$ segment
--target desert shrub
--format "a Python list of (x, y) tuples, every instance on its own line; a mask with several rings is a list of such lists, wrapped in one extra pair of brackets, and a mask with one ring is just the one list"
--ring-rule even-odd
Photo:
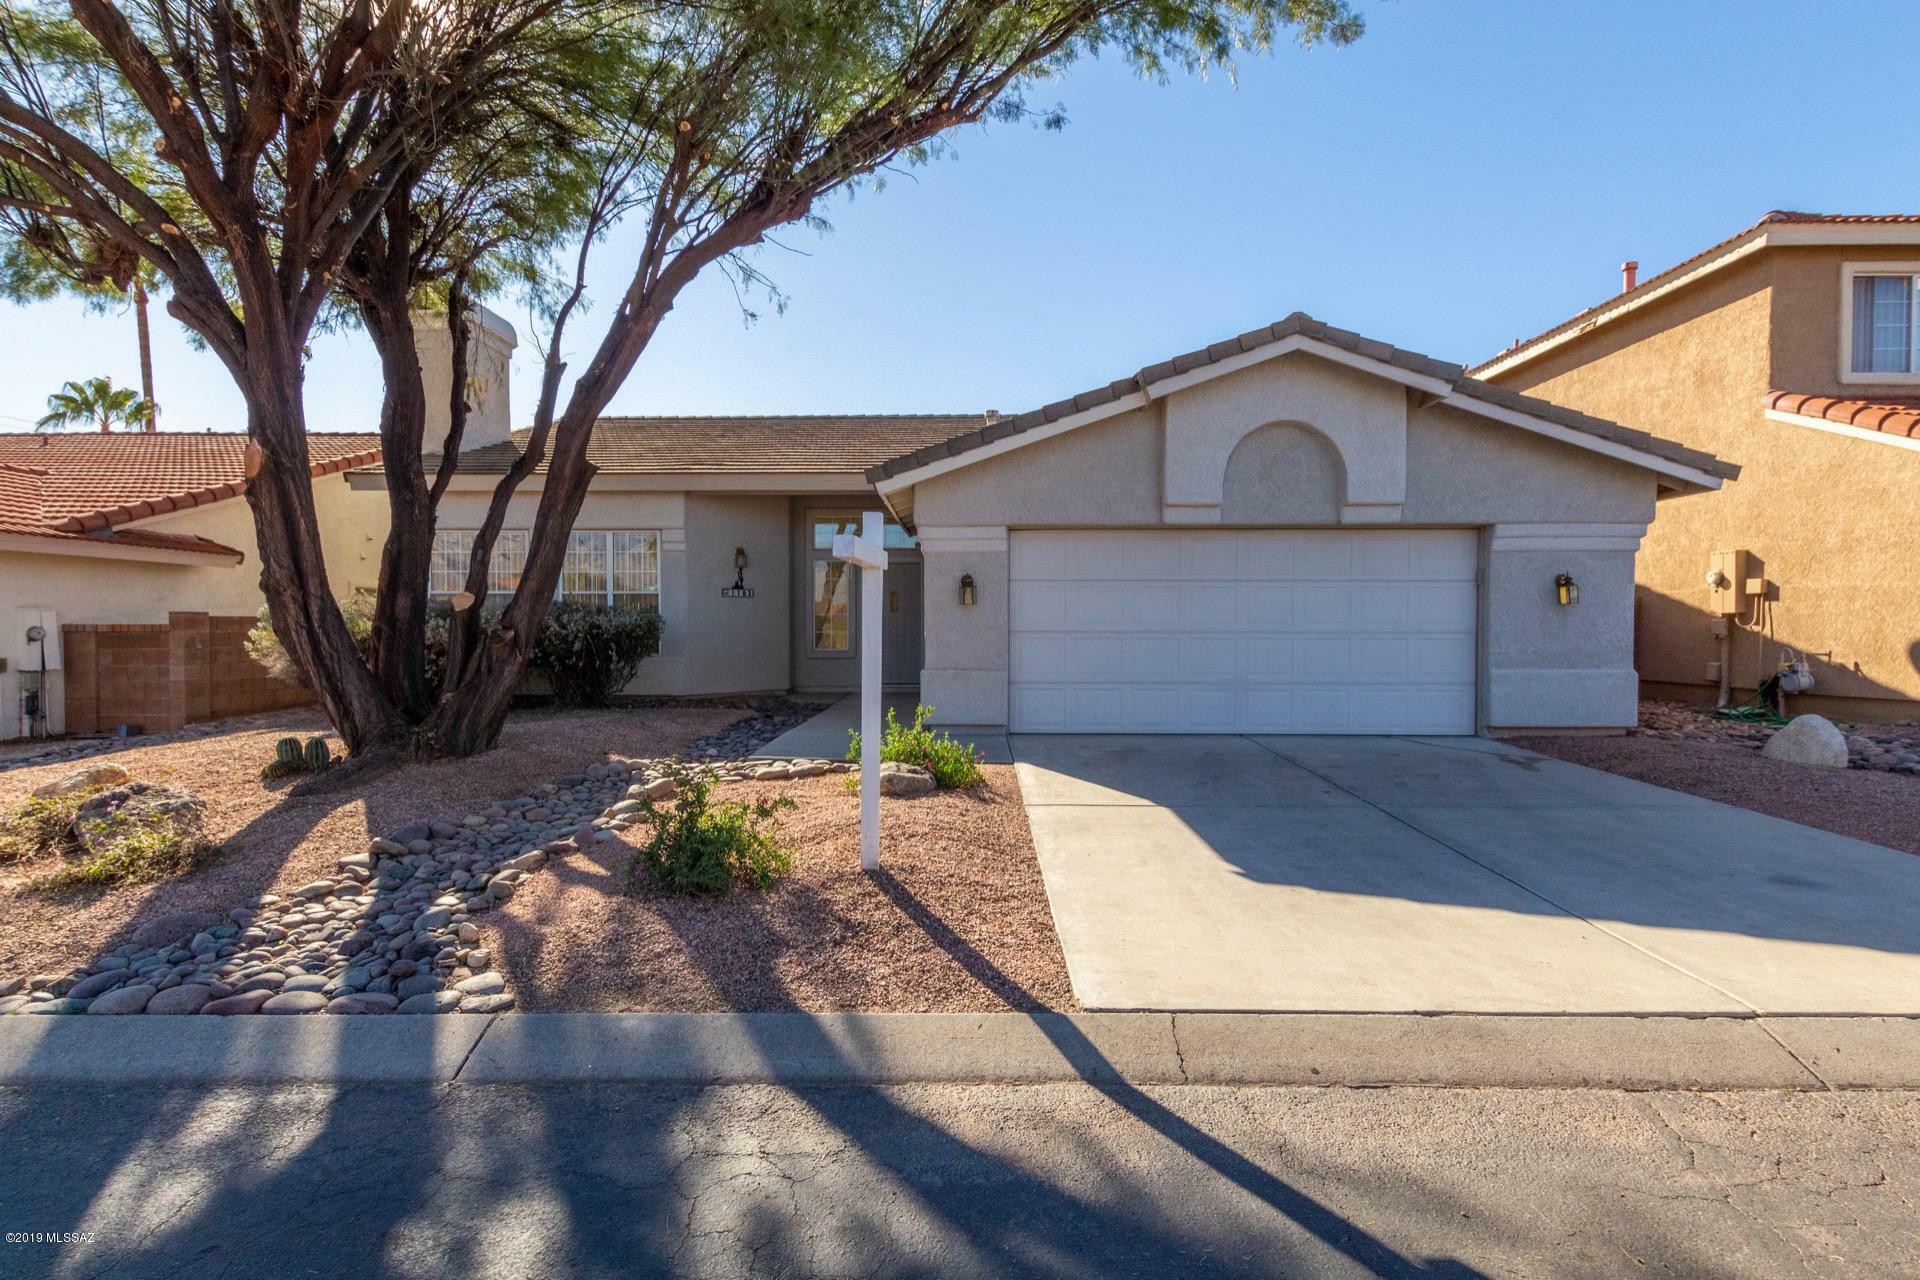
[(53, 797), (31, 799), (11, 814), (0, 818), (0, 864), (57, 855), (61, 865), (29, 881), (31, 888), (43, 890), (155, 881), (188, 871), (207, 862), (219, 850), (204, 840), (199, 822), (143, 821), (128, 817), (109, 817), (92, 828), (94, 843), (91, 849), (76, 839), (74, 825), (80, 806), (104, 788), (93, 788)]
[[(604, 707), (633, 679), (643, 661), (658, 652), (662, 621), (655, 610), (601, 607), (572, 601), (553, 604), (536, 638), (529, 660), (529, 670), (547, 677), (557, 700), (567, 706)], [(444, 681), (452, 609), (443, 602), (430, 607), (425, 626), (424, 665), (428, 690), (436, 698)], [(298, 681), (299, 675), (271, 627), (265, 606), (245, 642), (247, 653), (277, 677)], [(342, 607), (348, 626), (365, 660), (372, 661), (372, 604), (363, 592)], [(491, 600), (482, 607), (483, 626), (492, 624), (504, 610), (504, 600)]]
[(31, 881), (31, 887), (43, 890), (157, 881), (189, 871), (208, 862), (219, 849), (203, 839), (197, 829), (172, 823), (127, 823), (95, 852), (69, 860), (54, 870)]
[(668, 892), (707, 896), (723, 894), (738, 886), (766, 889), (791, 866), (791, 849), (778, 839), (774, 819), (779, 810), (796, 808), (793, 798), (783, 794), (769, 800), (712, 802), (712, 776), (686, 768), (671, 770), (678, 792), (672, 802), (645, 801), (641, 819), (651, 830), (627, 869), (629, 889), (637, 887), (642, 879)]
[(65, 843), (80, 803), (100, 789), (95, 788), (47, 798), (32, 798), (12, 813), (0, 818), (0, 864), (26, 860), (60, 849)]
[[(262, 604), (257, 614), (256, 623), (244, 639), (243, 646), (249, 657), (263, 666), (273, 677), (294, 682), (303, 682), (303, 677), (273, 630), (268, 607)], [(340, 606), (348, 630), (363, 659), (372, 660), (373, 601), (366, 591), (357, 591)]]
[[(881, 761), (914, 765), (926, 769), (941, 788), (969, 788), (982, 781), (980, 756), (972, 745), (955, 741), (948, 732), (931, 729), (926, 723), (935, 708), (918, 705), (911, 726), (900, 723), (895, 708), (888, 708), (880, 753)], [(858, 731), (850, 731), (848, 760), (858, 763), (862, 744)]]
[(558, 701), (569, 706), (604, 707), (633, 679), (643, 661), (658, 652), (661, 629), (660, 616), (651, 609), (608, 608), (562, 601), (552, 606), (531, 650), (530, 666), (548, 678)]

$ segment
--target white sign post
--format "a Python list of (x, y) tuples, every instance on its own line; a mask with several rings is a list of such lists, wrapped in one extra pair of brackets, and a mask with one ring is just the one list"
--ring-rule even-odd
[(833, 540), (832, 555), (860, 568), (861, 596), (861, 704), (860, 727), (861, 749), (861, 864), (864, 871), (877, 870), (879, 863), (880, 756), (882, 733), (882, 680), (883, 576), (888, 560), (884, 545), (884, 515), (873, 511), (864, 513), (861, 535), (837, 534)]

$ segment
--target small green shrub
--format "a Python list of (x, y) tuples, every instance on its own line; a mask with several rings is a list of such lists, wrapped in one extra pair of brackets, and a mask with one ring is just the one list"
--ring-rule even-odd
[[(982, 781), (981, 760), (973, 745), (955, 741), (948, 732), (931, 729), (926, 723), (935, 708), (918, 705), (911, 726), (901, 724), (893, 707), (887, 710), (880, 755), (881, 761), (915, 765), (928, 770), (941, 788), (971, 788)], [(851, 730), (848, 761), (859, 762), (861, 749), (860, 734)]]
[[(644, 660), (658, 653), (662, 622), (656, 610), (605, 607), (577, 602), (563, 602), (552, 605), (537, 635), (528, 662), (529, 672), (546, 676), (560, 704), (595, 708), (605, 706), (633, 679)], [(444, 682), (452, 609), (442, 601), (431, 606), (425, 624), (423, 663), (427, 687), (436, 698)], [(298, 681), (299, 674), (273, 631), (265, 607), (245, 641), (246, 652), (276, 677)], [(342, 604), (343, 615), (363, 659), (372, 662), (372, 603), (363, 591)], [(481, 606), (481, 626), (493, 626), (503, 611), (507, 598), (503, 593)]]
[(0, 819), (0, 864), (27, 860), (57, 849), (65, 842), (80, 804), (100, 789), (94, 788), (47, 798), (31, 798), (12, 814)]
[(797, 807), (791, 796), (782, 794), (770, 800), (712, 802), (713, 781), (710, 776), (687, 768), (670, 771), (678, 789), (675, 800), (663, 806), (647, 799), (641, 818), (651, 829), (648, 839), (640, 846), (626, 873), (629, 889), (637, 888), (643, 879), (665, 891), (693, 895), (721, 895), (739, 886), (766, 889), (791, 867), (791, 849), (778, 839), (773, 820), (778, 811)]
[(658, 653), (662, 622), (656, 610), (603, 607), (565, 601), (552, 606), (531, 650), (529, 666), (548, 677), (557, 699), (566, 706), (604, 707), (633, 679), (644, 659)]
[(96, 853), (70, 861), (30, 882), (32, 888), (42, 890), (157, 881), (195, 869), (209, 861), (219, 848), (204, 841), (197, 831), (172, 824), (150, 824), (128, 823), (124, 831), (115, 833), (115, 838)]
[(197, 826), (112, 819), (94, 831), (112, 836), (95, 853), (83, 853), (72, 828), (80, 805), (104, 788), (93, 788), (53, 797), (31, 799), (11, 814), (0, 818), (0, 864), (51, 856), (63, 858), (61, 865), (28, 881), (31, 888), (41, 890), (155, 881), (187, 871), (206, 863), (219, 849), (203, 839)]

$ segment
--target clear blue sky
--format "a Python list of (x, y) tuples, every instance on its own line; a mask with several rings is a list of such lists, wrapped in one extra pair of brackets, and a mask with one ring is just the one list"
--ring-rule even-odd
[[(1610, 294), (1625, 257), (1654, 272), (1780, 208), (1869, 213), (1920, 211), (1920, 170), (1901, 79), (1867, 72), (1871, 52), (1920, 48), (1920, 7), (1903, 0), (1776, 3), (1654, 0), (1362, 0), (1369, 33), (1349, 50), (1288, 51), (1243, 65), (1237, 90), (1223, 79), (1145, 85), (1114, 64), (1085, 64), (1052, 90), (1071, 116), (1063, 133), (1002, 126), (961, 135), (955, 156), (827, 209), (833, 233), (789, 232), (796, 253), (766, 251), (761, 263), (791, 297), (790, 309), (745, 327), (729, 285), (711, 276), (684, 297), (612, 409), (629, 413), (1024, 410), (1299, 310), (1433, 356), (1475, 361)], [(0, 430), (22, 430), (62, 380), (103, 373), (137, 386), (132, 317), (59, 303), (0, 310)], [(168, 429), (241, 428), (241, 408), (222, 368), (162, 315), (157, 336), (158, 394)], [(377, 370), (362, 338), (349, 334), (317, 342), (306, 385), (314, 429), (372, 429), (378, 404)], [(515, 423), (529, 415), (536, 367), (526, 343), (514, 370)], [(601, 255), (600, 296), (618, 289), (617, 240)], [(592, 316), (568, 346), (584, 361)]]

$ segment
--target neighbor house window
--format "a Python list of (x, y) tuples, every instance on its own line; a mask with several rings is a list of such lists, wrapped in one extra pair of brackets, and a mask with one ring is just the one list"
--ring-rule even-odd
[(568, 601), (598, 604), (609, 607), (658, 609), (659, 602), (659, 534), (655, 531), (575, 531), (570, 535), (560, 583), (559, 598)]
[(1920, 301), (1920, 276), (1909, 274), (1858, 274), (1851, 277), (1850, 369), (1855, 374), (1912, 374), (1920, 371), (1920, 325), (1915, 314)]
[[(475, 531), (436, 530), (429, 576), (429, 597), (444, 599), (464, 590), (475, 536)], [(523, 530), (503, 530), (497, 536), (489, 562), (489, 595), (503, 597), (517, 588), (526, 561), (528, 533)]]

